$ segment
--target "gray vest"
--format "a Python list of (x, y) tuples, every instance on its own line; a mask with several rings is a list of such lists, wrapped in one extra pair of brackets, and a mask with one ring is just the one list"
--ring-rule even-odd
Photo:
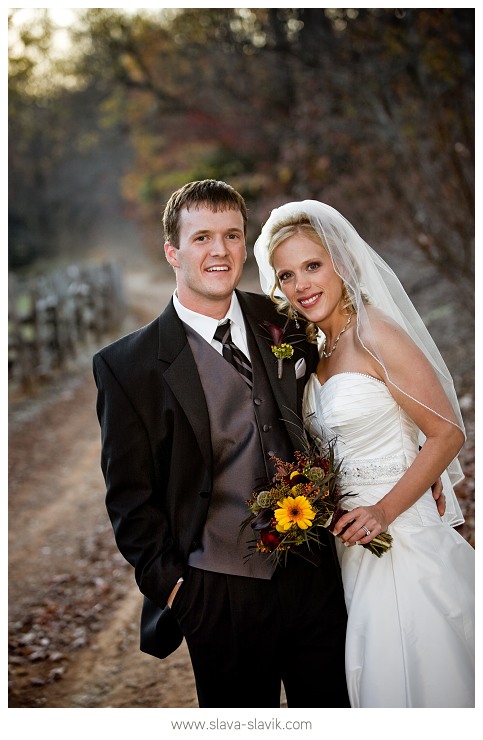
[(253, 373), (253, 386), (252, 391), (237, 371), (208, 343), (197, 333), (185, 325), (189, 342), (196, 361), (208, 408), (213, 456), (213, 487), (208, 514), (204, 527), (199, 548), (190, 553), (188, 561), (191, 566), (215, 572), (268, 579), (272, 576), (276, 566), (267, 560), (267, 555), (256, 552), (251, 557), (245, 558), (252, 550), (255, 537), (252, 528), (247, 526), (240, 536), (240, 525), (249, 513), (246, 503), (253, 491), (273, 476), (274, 471), (267, 458), (271, 452), (284, 459), (291, 459), (293, 448), (274, 397), (254, 338), (247, 326), (247, 335)]

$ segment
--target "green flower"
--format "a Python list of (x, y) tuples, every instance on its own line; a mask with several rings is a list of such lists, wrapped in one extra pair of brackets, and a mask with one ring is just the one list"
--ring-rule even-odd
[(286, 343), (280, 343), (275, 345), (272, 345), (271, 349), (276, 358), (280, 360), (285, 359), (289, 359), (293, 356), (294, 350), (293, 345)]
[(261, 491), (257, 496), (256, 500), (258, 505), (262, 508), (267, 508), (271, 506), (272, 502), (272, 498), (271, 494), (267, 491)]
[(324, 479), (325, 474), (324, 470), (320, 467), (315, 466), (310, 468), (305, 474), (310, 481), (314, 483), (318, 483)]

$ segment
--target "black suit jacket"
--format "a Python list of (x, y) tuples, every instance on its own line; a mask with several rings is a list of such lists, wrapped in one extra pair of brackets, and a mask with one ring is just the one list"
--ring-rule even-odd
[[(141, 650), (164, 658), (180, 645), (182, 636), (176, 621), (165, 606), (169, 595), (177, 581), (184, 573), (189, 552), (196, 547), (201, 535), (209, 506), (212, 486), (212, 455), (207, 407), (196, 364), (182, 324), (171, 301), (158, 319), (99, 351), (93, 358), (94, 375), (98, 391), (97, 409), (102, 439), (101, 465), (106, 484), (106, 503), (119, 550), (134, 567), (137, 584), (145, 597), (141, 622)], [(262, 321), (284, 325), (286, 319), (275, 312), (273, 303), (266, 296), (236, 291), (245, 319), (252, 328), (280, 410), (295, 448), (301, 447), (295, 423), (301, 416), (301, 402), (305, 381), (317, 362), (317, 348), (303, 341), (294, 345), (294, 356), (284, 362), (282, 379), (277, 378), (277, 362), (271, 350), (271, 341)], [(303, 356), (306, 361), (306, 376), (296, 381), (295, 364)], [(302, 338), (304, 333), (291, 322), (286, 331), (287, 342), (292, 337)]]

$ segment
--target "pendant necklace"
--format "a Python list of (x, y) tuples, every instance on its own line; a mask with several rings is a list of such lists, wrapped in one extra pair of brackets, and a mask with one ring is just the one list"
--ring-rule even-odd
[(329, 358), (335, 350), (338, 342), (343, 333), (345, 332), (349, 325), (352, 317), (352, 313), (351, 313), (346, 323), (342, 329), (337, 336), (331, 350), (327, 353), (325, 349), (326, 343), (325, 339), (322, 351), (322, 356), (325, 358)]

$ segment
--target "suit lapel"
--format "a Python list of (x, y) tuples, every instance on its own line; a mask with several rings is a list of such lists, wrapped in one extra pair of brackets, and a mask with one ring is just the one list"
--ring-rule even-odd
[[(237, 291), (237, 295), (243, 310), (245, 318), (252, 330), (270, 381), (275, 398), (293, 444), (295, 448), (301, 448), (301, 422), (298, 412), (298, 390), (295, 372), (295, 362), (304, 355), (294, 344), (294, 357), (283, 361), (283, 367), (282, 378), (278, 378), (278, 366), (277, 361), (271, 349), (272, 341), (269, 332), (262, 322), (266, 321), (283, 327), (286, 320), (283, 316), (274, 314), (274, 305), (267, 300), (265, 308), (264, 302), (257, 302), (256, 308), (252, 306), (248, 296)], [(286, 341), (291, 341), (289, 336)], [(262, 307), (260, 311), (260, 303)]]
[(195, 434), (199, 446), (210, 472), (212, 468), (212, 454), (209, 416), (204, 393), (196, 364), (181, 321), (178, 316), (171, 301), (159, 318), (159, 339), (158, 360), (168, 364), (163, 376), (183, 410)]

